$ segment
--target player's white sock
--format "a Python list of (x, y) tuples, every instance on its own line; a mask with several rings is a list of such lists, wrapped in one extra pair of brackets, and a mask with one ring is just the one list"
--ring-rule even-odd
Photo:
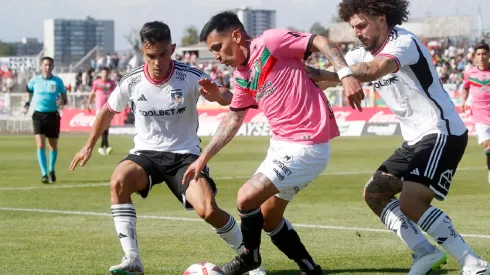
[(402, 213), (400, 209), (400, 203), (398, 199), (393, 199), (384, 209), (381, 214), (381, 222), (386, 225), (387, 228), (395, 232), (405, 243), (413, 252), (417, 254), (420, 253), (424, 254), (425, 251), (432, 251), (432, 246), (418, 226)]
[(123, 249), (125, 253), (126, 257), (139, 257), (139, 252), (137, 240), (136, 225), (136, 213), (133, 204), (119, 204), (117, 205), (112, 205), (111, 208), (116, 230)]
[(219, 236), (229, 244), (231, 248), (233, 248), (237, 254), (240, 254), (243, 250), (244, 248), (243, 243), (243, 239), (241, 231), (234, 218), (230, 214), (229, 219), (229, 220), (227, 224), (221, 228), (214, 228), (217, 235)]
[(430, 235), (447, 251), (454, 257), (455, 257), (462, 266), (479, 261), (473, 251), (465, 242), (454, 227), (451, 220), (443, 211), (431, 206), (422, 216), (418, 223), (422, 229)]

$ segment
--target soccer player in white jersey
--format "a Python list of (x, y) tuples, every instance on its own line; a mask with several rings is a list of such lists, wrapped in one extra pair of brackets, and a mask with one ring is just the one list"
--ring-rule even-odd
[[(92, 131), (85, 145), (75, 156), (69, 169), (74, 170), (79, 162), (82, 167), (86, 164), (98, 139), (109, 126), (114, 114), (121, 111), (130, 103), (134, 114), (136, 133), (134, 137), (135, 146), (114, 170), (110, 183), (111, 199), (111, 208), (114, 219), (116, 231), (125, 254), (121, 264), (110, 267), (110, 274), (144, 274), (144, 267), (139, 254), (136, 230), (136, 212), (130, 196), (135, 192), (146, 198), (154, 185), (165, 182), (174, 195), (188, 209), (194, 209), (201, 218), (214, 227), (217, 234), (222, 238), (239, 254), (243, 251), (242, 234), (233, 217), (218, 207), (214, 197), (217, 190), (206, 166), (197, 179), (182, 183), (183, 176), (188, 166), (197, 159), (201, 151), (199, 139), (196, 132), (198, 125), (198, 115), (196, 103), (201, 94), (209, 101), (215, 101), (222, 105), (230, 105), (233, 96), (228, 89), (220, 87), (200, 71), (184, 64), (172, 60), (171, 57), (175, 50), (169, 27), (161, 22), (149, 22), (144, 25), (140, 31), (142, 50), (145, 64), (123, 77), (106, 104), (98, 114)], [(261, 266), (249, 274), (266, 274)]]
[[(352, 49), (345, 57), (357, 79), (363, 82), (371, 82), (393, 112), (399, 118), (405, 143), (379, 167), (366, 184), (364, 191), (364, 199), (372, 210), (390, 230), (394, 231), (407, 245), (413, 251), (414, 261), (409, 274), (425, 274), (441, 266), (446, 260), (446, 254), (430, 244), (420, 230), (425, 231), (450, 254), (456, 258), (461, 266), (463, 275), (477, 275), (489, 274), (488, 264), (476, 254), (457, 232), (447, 214), (441, 210), (431, 205), (432, 199), (444, 200), (449, 190), (452, 179), (465, 150), (468, 140), (468, 132), (448, 94), (443, 88), (431, 60), (429, 52), (414, 34), (396, 26), (406, 21), (409, 13), (407, 0), (343, 0), (339, 5), (339, 16), (351, 25), (362, 46)], [(311, 77), (316, 81), (335, 80), (334, 73), (308, 68)], [(399, 200), (394, 196), (401, 192)]]

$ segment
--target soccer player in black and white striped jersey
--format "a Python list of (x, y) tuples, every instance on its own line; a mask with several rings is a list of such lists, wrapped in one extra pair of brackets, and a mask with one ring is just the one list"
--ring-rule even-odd
[[(366, 184), (364, 192), (365, 201), (386, 226), (400, 237), (413, 252), (415, 260), (408, 275), (426, 274), (446, 263), (446, 254), (428, 242), (421, 230), (426, 232), (460, 263), (463, 275), (486, 275), (490, 273), (490, 269), (487, 262), (475, 254), (470, 247), (457, 232), (451, 220), (445, 212), (431, 205), (433, 199), (444, 200), (449, 191), (452, 179), (465, 150), (468, 140), (468, 132), (453, 103), (442, 85), (427, 49), (414, 34), (397, 26), (408, 20), (408, 0), (343, 0), (339, 6), (339, 14), (342, 19), (350, 24), (362, 45), (351, 50), (345, 57), (354, 76), (361, 82), (371, 82), (387, 104), (400, 121), (401, 128), (405, 143), (379, 167)], [(339, 81), (334, 73), (318, 70), (308, 67), (310, 77), (324, 88), (330, 83), (323, 81)], [(394, 196), (401, 192), (399, 200)]]

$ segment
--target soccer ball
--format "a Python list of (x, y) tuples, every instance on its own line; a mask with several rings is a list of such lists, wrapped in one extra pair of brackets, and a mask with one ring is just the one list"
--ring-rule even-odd
[(191, 265), (183, 274), (184, 275), (223, 275), (225, 274), (219, 267), (214, 264), (205, 262), (199, 262), (201, 263)]

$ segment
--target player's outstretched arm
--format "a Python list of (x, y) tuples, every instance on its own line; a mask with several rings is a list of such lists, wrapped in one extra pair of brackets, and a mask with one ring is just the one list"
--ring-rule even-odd
[(369, 82), (374, 81), (388, 74), (398, 71), (399, 66), (394, 58), (385, 56), (376, 56), (372, 61), (368, 62), (364, 62), (354, 65), (350, 67), (354, 75), (359, 81), (364, 82)]
[(341, 81), (344, 88), (344, 93), (349, 103), (354, 110), (356, 108), (362, 111), (361, 101), (364, 100), (364, 93), (360, 83), (353, 75), (353, 73), (347, 65), (347, 63), (341, 52), (337, 47), (335, 43), (329, 39), (325, 37), (318, 35), (313, 39), (312, 48), (311, 50), (314, 52), (320, 52), (324, 57), (328, 59), (330, 64), (334, 67), (338, 76)]
[(187, 182), (192, 178), (197, 181), (201, 172), (212, 157), (217, 153), (231, 141), (238, 131), (241, 126), (246, 115), (248, 111), (248, 109), (245, 110), (231, 110), (228, 114), (220, 124), (215, 134), (210, 142), (197, 160), (192, 164), (188, 168), (184, 175), (183, 180), (183, 184)]
[(211, 102), (218, 102), (221, 106), (226, 106), (230, 105), (233, 97), (233, 95), (230, 90), (224, 87), (217, 87), (219, 86), (208, 78), (199, 79), (198, 83), (201, 87), (200, 88), (200, 92), (202, 96)]
[(112, 120), (115, 114), (115, 113), (109, 110), (105, 104), (98, 114), (95, 121), (91, 132), (85, 145), (74, 157), (70, 165), (70, 170), (74, 170), (80, 162), (80, 166), (84, 166), (86, 162), (90, 159), (93, 149), (97, 141), (105, 130), (109, 127)]
[(324, 90), (330, 87), (333, 87), (340, 83), (340, 81), (337, 73), (333, 72), (333, 67), (328, 68), (330, 69), (325, 70), (319, 69), (306, 65), (304, 67), (307, 73), (307, 76), (315, 82), (320, 88)]

